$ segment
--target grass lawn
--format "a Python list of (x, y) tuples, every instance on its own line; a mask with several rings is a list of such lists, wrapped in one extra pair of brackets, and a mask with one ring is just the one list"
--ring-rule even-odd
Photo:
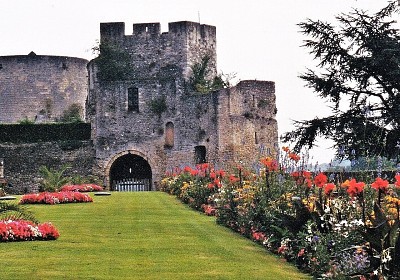
[(229, 230), (216, 224), (214, 218), (203, 215), (191, 210), (173, 197), (161, 192), (137, 192), (135, 193), (114, 193), (110, 196), (93, 196), (95, 202), (89, 203), (54, 205), (33, 205), (29, 207), (41, 222), (51, 221), (60, 232), (60, 238), (55, 241), (38, 241), (1, 243), (1, 258), (0, 279), (154, 279), (203, 279), (311, 279), (300, 273), (294, 267), (267, 253), (265, 249)]

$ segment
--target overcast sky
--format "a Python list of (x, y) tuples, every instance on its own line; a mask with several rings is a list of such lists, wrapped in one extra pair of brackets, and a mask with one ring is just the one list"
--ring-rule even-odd
[[(315, 64), (304, 48), (300, 47), (305, 37), (299, 33), (298, 23), (308, 18), (334, 22), (334, 16), (342, 12), (348, 12), (353, 7), (375, 12), (387, 4), (388, 0), (248, 0), (244, 1), (234, 0), (0, 0), (0, 56), (9, 55), (25, 55), (32, 51), (39, 55), (50, 55), (69, 56), (92, 59), (93, 55), (91, 49), (99, 38), (99, 22), (125, 22), (127, 35), (131, 33), (133, 23), (160, 22), (162, 31), (167, 31), (169, 22), (188, 20), (216, 26), (217, 30), (217, 53), (218, 71), (225, 73), (235, 73), (239, 80), (252, 79), (274, 81), (276, 85), (276, 94), (277, 98), (279, 135), (293, 129), (292, 120), (304, 120), (328, 114), (329, 110), (311, 90), (305, 87), (303, 82), (297, 76), (302, 72)], [(326, 141), (322, 141), (319, 148), (311, 150), (312, 162), (330, 162), (335, 151), (325, 149), (331, 145)]]

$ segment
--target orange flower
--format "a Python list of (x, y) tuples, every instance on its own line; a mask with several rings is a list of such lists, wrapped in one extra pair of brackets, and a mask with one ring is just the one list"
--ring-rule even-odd
[(314, 182), (317, 187), (321, 188), (326, 184), (328, 179), (326, 175), (324, 173), (320, 172), (314, 179)]
[(265, 157), (267, 158), (262, 158), (260, 161), (261, 163), (265, 165), (266, 168), (270, 171), (276, 171), (278, 169), (278, 165), (276, 161), (269, 157)]
[(341, 187), (346, 188), (348, 188), (350, 186), (350, 182), (347, 178), (347, 180), (344, 180), (346, 181), (342, 183), (341, 186)]
[(380, 191), (386, 192), (386, 191), (388, 187), (389, 183), (387, 180), (383, 180), (382, 178), (378, 177), (371, 185), (371, 187), (377, 190), (377, 191), (382, 190)]
[(287, 153), (291, 152), (290, 151), (289, 147), (285, 146), (283, 146), (282, 149), (284, 151)]
[(294, 153), (289, 153), (289, 158), (292, 160), (296, 161), (296, 162), (300, 160), (300, 156)]

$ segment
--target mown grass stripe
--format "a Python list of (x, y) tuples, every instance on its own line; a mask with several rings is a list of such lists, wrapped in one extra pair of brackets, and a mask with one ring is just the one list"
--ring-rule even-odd
[(36, 242), (2, 243), (2, 258), (1, 279), (186, 279), (310, 279), (306, 275), (299, 273), (294, 267), (267, 253), (263, 248), (227, 229), (217, 225), (214, 218), (206, 216), (191, 210), (173, 197), (161, 192), (139, 192), (137, 193), (114, 193), (110, 196), (96, 196), (93, 203), (57, 205), (32, 205), (31, 209), (41, 221), (50, 221), (59, 229), (61, 236), (57, 241)]

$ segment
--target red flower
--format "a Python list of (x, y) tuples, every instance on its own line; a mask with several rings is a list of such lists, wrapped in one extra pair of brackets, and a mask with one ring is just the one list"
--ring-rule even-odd
[(216, 172), (215, 170), (217, 177), (219, 177), (221, 178), (225, 176), (225, 171), (223, 170), (217, 170)]
[(217, 175), (216, 174), (214, 171), (211, 171), (209, 175), (209, 176), (211, 179), (215, 179)]
[(321, 172), (322, 173), (320, 173), (314, 178), (314, 182), (317, 187), (321, 188), (327, 183), (327, 179), (328, 179), (326, 175), (325, 174)]
[(324, 192), (327, 196), (330, 195), (330, 194), (335, 188), (336, 187), (335, 184), (331, 183), (329, 183), (325, 185)]
[(378, 191), (380, 190), (385, 193), (388, 187), (389, 183), (387, 180), (383, 180), (382, 178), (378, 177), (370, 186)]
[(356, 182), (356, 180), (354, 179), (351, 180), (346, 182), (346, 185), (342, 184), (342, 186), (346, 187), (347, 185), (347, 191), (350, 196), (353, 197), (357, 195), (362, 193), (364, 189), (365, 185), (365, 183), (363, 182)]
[(300, 257), (304, 255), (305, 255), (305, 250), (303, 247), (298, 253), (298, 255), (296, 256)]
[(235, 176), (236, 175), (231, 174), (229, 178), (229, 181), (232, 183), (238, 182), (240, 179)]
[(265, 238), (265, 234), (261, 232), (253, 231), (252, 236), (252, 238), (256, 241), (263, 241)]
[(395, 185), (395, 187), (400, 188), (400, 174), (396, 175), (395, 176), (396, 182), (394, 183)]

